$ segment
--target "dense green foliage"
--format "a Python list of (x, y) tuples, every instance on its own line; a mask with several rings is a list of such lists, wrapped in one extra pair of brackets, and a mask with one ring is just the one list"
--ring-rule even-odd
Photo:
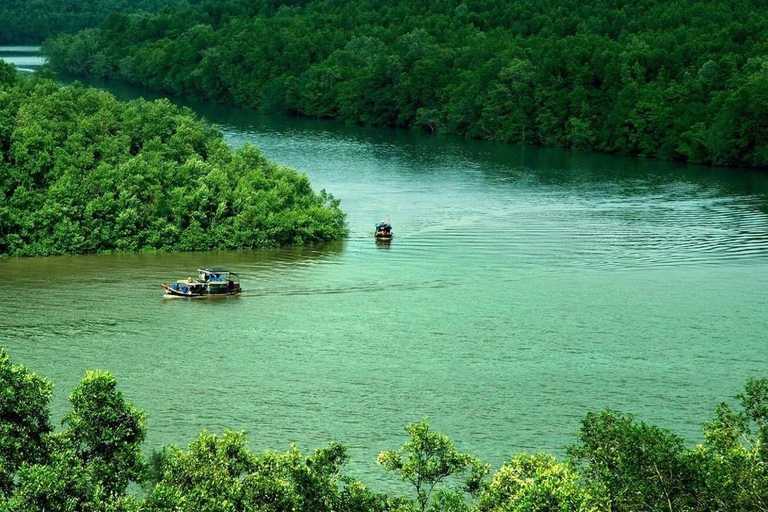
[(109, 94), (77, 85), (62, 88), (50, 80), (42, 78), (23, 79), (7, 66), (0, 64), (0, 255), (32, 256), (110, 251), (235, 249), (296, 245), (340, 238), (345, 233), (344, 217), (332, 195), (314, 193), (306, 176), (268, 162), (253, 146), (232, 152), (217, 130), (198, 121), (190, 111), (177, 108), (167, 101), (121, 103)]
[(6, 353), (0, 347), (0, 389), (2, 404), (0, 420), (0, 444), (3, 448), (3, 471), (8, 478), (4, 479), (0, 507), (15, 511), (52, 511), (69, 512), (89, 510), (126, 510), (138, 501), (125, 495), (128, 484), (141, 479), (146, 472), (146, 464), (140, 450), (145, 436), (145, 415), (123, 399), (122, 393), (116, 389), (116, 378), (104, 372), (89, 372), (69, 397), (72, 409), (64, 418), (64, 430), (54, 433), (49, 424), (48, 409), (52, 388), (51, 383), (28, 371), (25, 367), (11, 363)]
[[(186, 450), (171, 444), (145, 461), (141, 449), (145, 434), (146, 415), (125, 401), (114, 377), (104, 372), (89, 372), (70, 396), (72, 410), (64, 416), (64, 431), (53, 433), (47, 416), (52, 387), (49, 381), (12, 362), (0, 346), (0, 510), (15, 512), (71, 511), (118, 512), (138, 511), (271, 512), (588, 512), (687, 511), (757, 512), (768, 508), (768, 379), (750, 380), (738, 397), (739, 409), (721, 403), (713, 420), (704, 424), (704, 442), (689, 449), (673, 433), (610, 410), (586, 415), (576, 444), (570, 447), (565, 462), (545, 454), (516, 454), (488, 478), (490, 467), (469, 454), (460, 452), (446, 435), (433, 431), (427, 420), (405, 427), (409, 438), (401, 448), (380, 453), (379, 464), (413, 486), (413, 497), (372, 492), (359, 481), (343, 474), (348, 457), (345, 447), (335, 442), (304, 457), (294, 446), (284, 453), (269, 452), (258, 454), (248, 449), (244, 433), (227, 431), (221, 437), (204, 431)], [(131, 483), (143, 485), (142, 496), (126, 491)]]
[(393, 2), (335, 0), (275, 1), (267, 0), (235, 0), (211, 1), (180, 11), (148, 15), (114, 15), (97, 29), (48, 41), (44, 47), (54, 68), (71, 72), (124, 80), (162, 91), (271, 111), (346, 119), (353, 122), (463, 134), (475, 138), (572, 147), (706, 163), (768, 167), (768, 11), (765, 0), (642, 0), (638, 1), (518, 0), (404, 0)]
[(23, 366), (12, 364), (8, 355), (0, 347), (0, 432), (0, 495), (7, 495), (13, 488), (13, 476), (23, 462), (34, 463), (44, 459), (49, 455), (44, 439), (51, 433), (52, 428), (49, 422), (49, 411), (48, 404), (52, 395), (52, 382), (27, 371)]
[(482, 480), (491, 468), (469, 454), (458, 452), (448, 436), (432, 431), (426, 419), (420, 423), (408, 425), (405, 429), (410, 439), (398, 451), (390, 450), (380, 453), (376, 461), (386, 470), (397, 473), (403, 481), (409, 482), (413, 486), (416, 496), (416, 503), (420, 511), (425, 511), (431, 502), (462, 503), (461, 492), (448, 493), (438, 488), (437, 499), (432, 501), (432, 496), (436, 486), (449, 478), (468, 472), (465, 485), (462, 490), (474, 496), (480, 491)]
[(39, 44), (45, 39), (62, 32), (73, 32), (97, 25), (108, 15), (115, 12), (133, 12), (142, 11), (155, 12), (166, 6), (188, 3), (184, 0), (11, 0), (3, 0), (0, 4), (0, 45), (16, 45)]

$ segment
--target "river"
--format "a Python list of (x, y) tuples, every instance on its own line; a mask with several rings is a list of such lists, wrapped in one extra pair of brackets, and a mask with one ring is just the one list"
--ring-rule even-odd
[[(0, 260), (4, 292), (0, 307), (0, 340), (13, 358), (55, 381), (54, 413), (57, 422), (66, 409), (66, 397), (87, 369), (107, 369), (116, 375), (127, 398), (149, 414), (147, 447), (190, 442), (200, 430), (246, 429), (253, 449), (286, 450), (292, 441), (305, 451), (336, 439), (350, 446), (352, 473), (378, 488), (394, 481), (375, 465), (376, 453), (404, 442), (403, 425), (426, 416), (460, 446), (496, 466), (519, 450), (561, 453), (575, 438), (585, 412), (611, 407), (676, 431), (690, 443), (700, 440), (700, 423), (711, 418), (716, 404), (736, 394), (748, 378), (768, 374), (768, 175), (753, 171), (711, 168), (590, 153), (479, 142), (400, 131), (354, 127), (335, 122), (265, 116), (236, 108), (182, 101), (220, 128), (231, 145), (256, 144), (269, 158), (307, 173), (316, 189), (325, 188), (343, 201), (351, 235), (340, 243), (297, 249), (205, 253), (114, 255)], [(159, 284), (186, 276), (205, 265), (229, 266), (243, 273), (244, 295), (224, 301), (163, 301)], [(378, 245), (372, 237), (374, 221), (390, 218), (396, 235), (390, 245)], [(124, 85), (95, 83), (123, 98), (154, 95)]]
[(32, 72), (46, 63), (46, 58), (40, 52), (40, 46), (0, 46), (0, 60), (10, 63), (16, 66), (19, 71), (24, 72)]

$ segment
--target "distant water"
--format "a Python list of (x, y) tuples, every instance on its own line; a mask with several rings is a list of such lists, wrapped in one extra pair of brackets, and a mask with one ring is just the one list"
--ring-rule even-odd
[(41, 54), (39, 46), (0, 46), (0, 60), (7, 62), (16, 66), (19, 71), (27, 72), (31, 72), (46, 63), (46, 58)]
[[(187, 443), (202, 429), (247, 429), (253, 449), (286, 449), (291, 441), (308, 450), (335, 438), (351, 446), (353, 472), (379, 488), (392, 482), (375, 464), (376, 452), (403, 443), (403, 425), (429, 415), (435, 427), (451, 435), (458, 445), (497, 466), (518, 450), (561, 452), (575, 437), (584, 413), (611, 406), (678, 432), (690, 442), (700, 439), (699, 425), (712, 417), (715, 405), (737, 393), (748, 377), (768, 374), (768, 175), (759, 172), (701, 167), (580, 152), (514, 146), (380, 129), (364, 129), (333, 122), (261, 116), (249, 111), (200, 103), (185, 103), (220, 127), (231, 145), (257, 144), (268, 157), (307, 173), (316, 189), (325, 188), (341, 199), (351, 233), (345, 242), (301, 249), (185, 254), (117, 255), (1, 260), (0, 341), (15, 359), (56, 382), (55, 411), (58, 419), (66, 408), (66, 395), (90, 367), (114, 371), (128, 399), (149, 412), (149, 448), (170, 442)], [(228, 266), (244, 273), (242, 297), (205, 301), (163, 301), (159, 284), (189, 275), (206, 264)], [(391, 219), (396, 237), (390, 244), (378, 245), (371, 236), (375, 220)], [(150, 94), (138, 89), (94, 83), (125, 99)]]
[(19, 45), (21, 46), (0, 46), (0, 53), (24, 53), (41, 54), (41, 46)]

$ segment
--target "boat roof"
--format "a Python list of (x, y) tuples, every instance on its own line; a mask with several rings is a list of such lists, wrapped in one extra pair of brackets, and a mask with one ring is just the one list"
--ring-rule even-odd
[(226, 269), (220, 268), (212, 268), (208, 269), (198, 269), (198, 272), (206, 274), (217, 273), (226, 273), (231, 274), (237, 276), (238, 274), (232, 271)]

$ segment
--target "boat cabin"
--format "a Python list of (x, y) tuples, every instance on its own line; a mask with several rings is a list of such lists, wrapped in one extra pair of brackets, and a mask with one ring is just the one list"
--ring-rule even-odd
[(214, 294), (221, 293), (231, 293), (240, 290), (239, 275), (226, 269), (214, 268), (209, 269), (198, 269), (199, 281), (208, 286), (208, 293)]
[(375, 234), (374, 232), (376, 238), (383, 238), (387, 239), (392, 237), (392, 228), (390, 224), (385, 222), (380, 222), (375, 224)]
[(205, 283), (203, 283), (191, 280), (178, 280), (171, 286), (172, 290), (181, 294), (190, 295), (203, 295), (205, 292)]

